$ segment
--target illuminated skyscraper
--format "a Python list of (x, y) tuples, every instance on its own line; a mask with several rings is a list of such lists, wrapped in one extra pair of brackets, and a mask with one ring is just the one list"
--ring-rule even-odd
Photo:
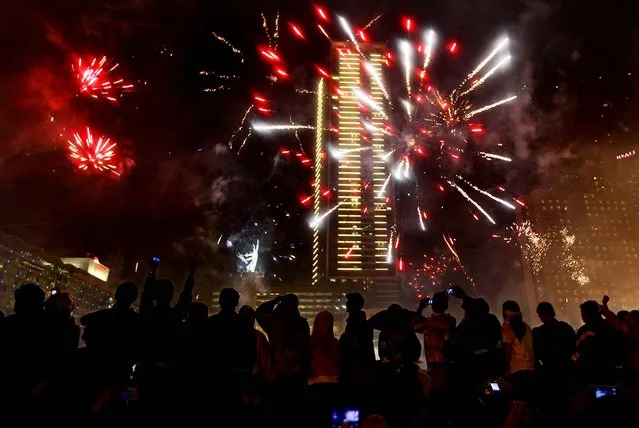
[[(384, 114), (380, 111), (368, 109), (360, 103), (356, 94), (357, 90), (369, 95), (373, 103), (383, 109), (385, 102), (383, 91), (365, 68), (361, 55), (346, 43), (334, 43), (333, 48), (331, 81), (321, 80), (317, 88), (317, 110), (315, 147), (314, 208), (316, 217), (337, 205), (336, 211), (314, 229), (312, 277), (313, 284), (325, 281), (342, 284), (346, 287), (357, 286), (369, 288), (380, 304), (397, 299), (398, 281), (395, 273), (394, 258), (388, 249), (394, 222), (392, 185), (384, 189), (389, 172), (383, 158), (385, 149)], [(383, 45), (361, 45), (362, 51), (377, 76), (384, 76)]]

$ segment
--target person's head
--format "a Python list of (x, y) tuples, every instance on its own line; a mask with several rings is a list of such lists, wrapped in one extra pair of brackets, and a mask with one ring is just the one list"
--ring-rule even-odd
[(490, 313), (490, 308), (486, 300), (482, 298), (466, 298), (462, 304), (462, 308), (464, 309), (465, 313), (465, 318), (472, 318), (481, 317), (486, 315)]
[(248, 305), (244, 305), (239, 309), (238, 313), (240, 317), (246, 320), (249, 324), (254, 325), (256, 317), (256, 312), (252, 307)]
[(364, 305), (364, 298), (360, 293), (354, 292), (346, 294), (346, 311), (349, 313), (358, 312), (362, 310)]
[(232, 288), (224, 288), (220, 293), (219, 300), (219, 304), (222, 311), (235, 311), (239, 303), (240, 296), (238, 291)]
[(155, 282), (154, 287), (154, 298), (156, 302), (158, 307), (169, 307), (174, 295), (174, 286), (173, 282), (167, 279), (160, 279)]
[(551, 303), (545, 301), (539, 303), (536, 310), (538, 316), (542, 323), (545, 323), (555, 319), (556, 314), (554, 308)]
[(520, 307), (517, 302), (510, 300), (509, 301), (505, 301), (502, 306), (503, 318), (506, 319), (512, 318), (512, 317), (517, 315), (521, 315), (521, 311)]
[(315, 336), (334, 337), (333, 327), (334, 319), (333, 315), (327, 311), (322, 311), (317, 314), (314, 321), (312, 335)]
[(36, 314), (44, 310), (45, 293), (38, 285), (31, 283), (21, 285), (15, 292), (14, 295), (15, 301), (14, 310), (16, 314)]
[(637, 310), (632, 310), (628, 315), (626, 322), (630, 328), (635, 328), (639, 327), (639, 311)]
[(448, 295), (444, 292), (438, 292), (433, 295), (432, 300), (432, 311), (436, 313), (445, 313), (448, 308)]
[(115, 304), (120, 307), (128, 308), (137, 300), (138, 294), (138, 288), (136, 284), (132, 282), (124, 282), (117, 287), (115, 294)]
[(622, 310), (617, 313), (617, 317), (620, 321), (625, 323), (629, 314), (629, 311), (625, 310)]
[(190, 322), (201, 323), (207, 320), (208, 314), (208, 307), (205, 303), (199, 302), (191, 302), (188, 307), (186, 317), (187, 321)]
[(299, 314), (298, 305), (299, 307), (299, 301), (298, 297), (294, 294), (290, 293), (282, 296), (280, 303), (277, 308), (278, 312), (287, 317), (293, 317)]
[(72, 313), (75, 308), (75, 304), (73, 298), (69, 293), (63, 292), (58, 292), (58, 293), (51, 295), (47, 300), (45, 304), (45, 309), (48, 316), (59, 318), (66, 319), (70, 318)]
[(590, 300), (585, 302), (580, 305), (581, 317), (584, 323), (588, 323), (591, 322), (596, 321), (602, 318), (600, 305), (596, 301)]

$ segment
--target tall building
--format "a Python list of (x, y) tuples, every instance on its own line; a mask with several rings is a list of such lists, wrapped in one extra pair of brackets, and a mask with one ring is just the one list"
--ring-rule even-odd
[(112, 304), (111, 293), (107, 290), (105, 282), (87, 272), (68, 264), (64, 264), (61, 259), (49, 256), (39, 251), (29, 248), (17, 239), (0, 235), (0, 308), (5, 314), (12, 313), (15, 304), (14, 295), (16, 288), (25, 283), (34, 283), (39, 285), (45, 292), (47, 296), (56, 291), (68, 292), (73, 296), (76, 308), (73, 315), (80, 317), (84, 314), (108, 307)]
[(586, 300), (600, 301), (604, 293), (611, 296), (613, 309), (633, 309), (639, 307), (639, 290), (635, 285), (639, 264), (639, 160), (625, 154), (633, 151), (624, 151), (621, 155), (609, 152), (586, 161), (584, 165), (567, 170), (552, 187), (535, 191), (529, 202), (527, 215), (535, 232), (539, 233), (548, 243), (548, 249), (537, 267), (526, 262), (526, 287), (531, 312), (538, 301), (547, 300), (554, 304), (558, 312), (575, 323), (579, 323), (579, 304)]
[[(388, 255), (391, 230), (394, 220), (392, 187), (387, 184), (388, 171), (384, 158), (386, 143), (383, 130), (385, 125), (384, 94), (372, 75), (383, 80), (384, 72), (383, 45), (374, 44), (360, 45), (364, 56), (370, 59), (365, 64), (359, 52), (347, 43), (334, 43), (332, 53), (331, 82), (321, 78), (317, 88), (317, 105), (315, 145), (314, 210), (316, 217), (334, 207), (334, 212), (314, 228), (313, 236), (312, 285), (327, 282), (341, 288), (363, 287), (369, 290), (378, 307), (397, 301), (399, 286), (392, 255)], [(361, 103), (355, 91), (367, 94), (379, 109), (373, 109)]]

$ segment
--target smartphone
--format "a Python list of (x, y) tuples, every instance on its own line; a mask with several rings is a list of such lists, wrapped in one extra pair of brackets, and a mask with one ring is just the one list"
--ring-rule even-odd
[(360, 428), (360, 410), (355, 408), (344, 408), (340, 409), (334, 409), (332, 412), (332, 428), (342, 428), (344, 424), (348, 424), (347, 426), (351, 428)]
[(450, 296), (454, 294), (454, 292), (453, 288), (448, 288), (445, 290), (446, 294)]
[(428, 305), (432, 306), (433, 302), (433, 299), (431, 298), (429, 299), (428, 300)]
[(498, 383), (493, 381), (489, 382), (489, 384), (491, 391), (492, 392), (500, 392), (500, 388)]
[(138, 400), (138, 392), (136, 388), (127, 388), (122, 391), (121, 392), (120, 397), (121, 395), (121, 399), (128, 401), (134, 401)]
[(153, 257), (152, 259), (153, 263), (159, 264), (160, 262), (160, 258), (158, 257)]
[(596, 399), (600, 399), (606, 397), (612, 397), (616, 396), (616, 387), (614, 386), (595, 386), (594, 389), (595, 393), (595, 397)]

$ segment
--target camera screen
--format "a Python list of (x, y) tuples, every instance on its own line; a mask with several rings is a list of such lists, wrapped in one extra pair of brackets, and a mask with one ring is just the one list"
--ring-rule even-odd
[(346, 408), (348, 409), (339, 409), (333, 410), (332, 415), (332, 420), (333, 428), (342, 428), (346, 423), (348, 427), (353, 428), (358, 428), (360, 425), (360, 413), (359, 409)]
[(500, 390), (499, 386), (497, 382), (490, 382), (489, 384), (493, 392), (494, 391), (500, 391)]
[(595, 387), (595, 398), (598, 399), (605, 397), (614, 396), (616, 395), (616, 388), (612, 386), (606, 386), (604, 387)]

